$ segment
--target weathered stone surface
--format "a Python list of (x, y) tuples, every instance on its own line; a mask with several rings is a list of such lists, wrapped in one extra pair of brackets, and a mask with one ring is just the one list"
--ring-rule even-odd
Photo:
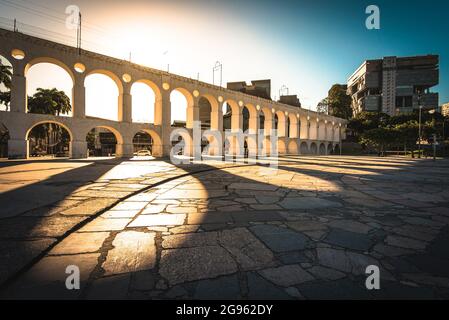
[(277, 285), (287, 287), (300, 284), (305, 282), (314, 280), (313, 276), (298, 265), (285, 265), (280, 267), (261, 270), (259, 272), (263, 277)]
[(152, 233), (148, 233), (132, 231), (125, 231), (118, 234), (111, 244), (115, 247), (107, 253), (106, 260), (101, 267), (105, 270), (105, 274), (108, 275), (124, 273), (150, 269), (154, 268), (156, 261), (156, 248), (154, 239), (156, 234)]
[(161, 258), (159, 270), (160, 275), (168, 280), (171, 285), (203, 279), (213, 278), (222, 275), (231, 274), (237, 271), (237, 265), (226, 250), (218, 246), (208, 246), (206, 247), (201, 247), (163, 250), (161, 254)]
[[(86, 285), (88, 279), (91, 273), (97, 264), (99, 255), (98, 253), (90, 253), (88, 254), (83, 254), (45, 257), (36, 264), (15, 283), (8, 290), (5, 294), (8, 298), (29, 299), (70, 299), (77, 298)], [(71, 265), (76, 265), (80, 271), (80, 282), (81, 290), (67, 290), (65, 282), (67, 277), (66, 268)]]
[(239, 229), (225, 230), (219, 233), (219, 238), (218, 238), (220, 245), (229, 251), (242, 270), (250, 270), (274, 265), (273, 255), (257, 238), (246, 229), (242, 228), (237, 228)]
[(288, 222), (287, 225), (291, 228), (297, 231), (311, 231), (322, 230), (326, 230), (327, 228), (326, 224), (321, 222), (316, 221), (304, 220), (298, 220), (300, 221), (296, 221)]
[(128, 296), (130, 281), (130, 274), (122, 274), (120, 275), (110, 276), (101, 278), (94, 281), (89, 288), (87, 299), (103, 300), (126, 299)]
[(288, 300), (292, 298), (283, 290), (266, 280), (257, 273), (253, 272), (247, 272), (248, 294), (248, 299), (253, 300)]
[(343, 250), (338, 250), (330, 248), (317, 248), (317, 257), (320, 264), (327, 267), (348, 273), (352, 273), (356, 275), (364, 274), (367, 266), (372, 265), (379, 265), (378, 261), (370, 256), (352, 252), (347, 252)]
[(82, 203), (74, 207), (65, 210), (60, 213), (66, 215), (93, 215), (101, 211), (110, 206), (117, 201), (117, 199), (111, 198), (97, 198), (99, 199), (94, 199), (82, 202)]
[(15, 218), (3, 220), (0, 226), (0, 238), (7, 239), (34, 238), (39, 237), (59, 237), (63, 235), (85, 219), (84, 217), (71, 217), (52, 216), (43, 218), (37, 217)]
[(144, 211), (143, 209), (142, 214), (154, 214), (162, 212), (165, 208), (167, 206), (163, 204), (161, 205), (150, 205), (144, 208)]
[(0, 241), (0, 284), (17, 272), (33, 259), (55, 242), (55, 239), (48, 238), (46, 239), (27, 241), (6, 240)]
[(334, 220), (329, 223), (329, 226), (336, 228), (342, 229), (346, 231), (358, 233), (367, 234), (370, 230), (374, 229), (372, 227), (362, 223), (356, 221), (350, 220)]
[(218, 241), (218, 236), (217, 232), (204, 232), (202, 233), (198, 233), (180, 234), (167, 236), (163, 237), (162, 247), (165, 249), (197, 247), (212, 245), (217, 245)]
[(308, 243), (308, 238), (301, 234), (293, 231), (289, 229), (270, 225), (259, 225), (251, 227), (250, 226), (250, 230), (263, 242), (272, 250), (276, 252), (284, 252), (288, 251), (301, 250), (305, 249)]
[(306, 197), (299, 197), (295, 198), (286, 198), (278, 204), (286, 209), (314, 209), (334, 207), (342, 207), (342, 203), (331, 201), (324, 199), (320, 198)]
[(404, 248), (409, 249), (416, 249), (420, 250), (421, 249), (425, 249), (428, 243), (417, 240), (399, 236), (389, 235), (385, 240), (388, 245)]
[(211, 279), (201, 280), (197, 282), (195, 289), (195, 293), (193, 296), (194, 299), (205, 300), (234, 300), (242, 298), (240, 292), (240, 287), (238, 279), (236, 275), (231, 275), (229, 276), (223, 276), (215, 279)]
[(340, 279), (346, 276), (344, 273), (328, 268), (327, 268), (320, 266), (315, 266), (311, 268), (306, 270), (309, 272), (317, 278), (319, 279), (334, 280)]
[(119, 218), (115, 219), (111, 218), (111, 219), (102, 218), (98, 218), (90, 222), (79, 230), (79, 232), (89, 232), (112, 231), (118, 231), (123, 230), (126, 226), (131, 220), (132, 219), (123, 218)]
[(89, 253), (98, 251), (101, 247), (105, 239), (109, 236), (109, 232), (91, 232), (87, 233), (72, 233), (60, 243), (51, 250), (49, 254), (52, 255), (70, 254), (85, 253)]
[(371, 298), (368, 290), (358, 282), (352, 281), (347, 278), (331, 281), (324, 281), (305, 283), (299, 286), (298, 287), (301, 293), (308, 299), (323, 299), (327, 300), (348, 299), (367, 299)]
[(364, 251), (369, 249), (373, 244), (373, 243), (369, 237), (363, 234), (337, 229), (332, 229), (324, 240), (327, 243), (349, 249)]
[(128, 227), (138, 227), (159, 226), (168, 226), (183, 225), (186, 215), (182, 214), (156, 214), (152, 215), (141, 215), (136, 218)]

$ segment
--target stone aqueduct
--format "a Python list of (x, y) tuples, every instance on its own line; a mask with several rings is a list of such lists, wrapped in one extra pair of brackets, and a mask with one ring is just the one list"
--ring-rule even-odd
[[(13, 68), (10, 111), (0, 111), (0, 121), (9, 129), (8, 154), (9, 158), (28, 158), (28, 134), (32, 128), (41, 123), (58, 123), (70, 133), (70, 157), (75, 158), (85, 158), (87, 154), (86, 134), (92, 129), (98, 127), (109, 129), (116, 137), (117, 142), (116, 155), (125, 157), (133, 155), (133, 136), (140, 131), (146, 131), (153, 139), (153, 156), (168, 156), (171, 148), (170, 133), (175, 129), (171, 125), (171, 115), (170, 94), (172, 90), (177, 90), (185, 96), (187, 103), (187, 117), (186, 126), (188, 135), (183, 137), (187, 143), (186, 152), (188, 156), (194, 146), (192, 130), (195, 120), (199, 120), (199, 99), (204, 96), (211, 104), (210, 130), (223, 134), (223, 121), (222, 104), (226, 102), (232, 107), (231, 124), (233, 133), (242, 129), (243, 120), (242, 111), (245, 106), (250, 111), (248, 136), (257, 139), (260, 115), (264, 114), (264, 141), (259, 144), (248, 143), (250, 149), (259, 146), (268, 149), (270, 144), (277, 145), (279, 154), (327, 154), (339, 144), (344, 135), (346, 124), (345, 120), (234, 91), (170, 73), (142, 66), (126, 61), (75, 48), (24, 34), (0, 29), (0, 55), (8, 59)], [(63, 68), (73, 80), (72, 105), (72, 116), (57, 116), (27, 113), (26, 75), (30, 67), (41, 62), (53, 63)], [(96, 73), (107, 75), (116, 83), (119, 91), (118, 102), (118, 121), (87, 117), (85, 113), (85, 92), (84, 81), (87, 76)], [(154, 123), (133, 123), (131, 87), (134, 82), (146, 83), (155, 93)], [(277, 132), (277, 142), (273, 143), (270, 129), (274, 129), (276, 114), (278, 119)]]

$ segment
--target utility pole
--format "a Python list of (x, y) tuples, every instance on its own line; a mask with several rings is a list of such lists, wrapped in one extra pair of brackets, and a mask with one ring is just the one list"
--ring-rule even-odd
[(78, 53), (81, 54), (81, 45), (82, 33), (81, 35), (82, 27), (82, 20), (81, 12), (79, 12), (79, 18), (77, 32), (77, 43)]
[(13, 31), (16, 32), (18, 31), (17, 26), (17, 21), (15, 17), (14, 19), (14, 24)]

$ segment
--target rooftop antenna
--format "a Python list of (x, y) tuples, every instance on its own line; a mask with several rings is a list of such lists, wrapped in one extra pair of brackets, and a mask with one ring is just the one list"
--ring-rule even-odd
[(215, 72), (218, 71), (220, 72), (220, 80), (219, 84), (221, 88), (222, 84), (222, 63), (218, 61), (217, 60), (213, 68), (213, 85), (215, 85)]

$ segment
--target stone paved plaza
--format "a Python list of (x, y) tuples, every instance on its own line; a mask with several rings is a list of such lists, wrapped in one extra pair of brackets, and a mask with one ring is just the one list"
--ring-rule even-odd
[[(449, 160), (415, 160), (396, 157), (280, 157), (277, 169), (263, 164), (226, 164), (212, 161), (195, 164), (176, 166), (167, 161), (153, 160), (149, 161), (104, 159), (77, 161), (68, 160), (23, 162), (5, 162), (0, 165), (0, 298), (123, 299), (376, 299), (449, 298)], [(368, 291), (365, 286), (367, 265), (376, 265), (380, 267), (381, 290)], [(65, 285), (67, 265), (76, 265), (80, 268), (81, 290), (67, 290)]]

